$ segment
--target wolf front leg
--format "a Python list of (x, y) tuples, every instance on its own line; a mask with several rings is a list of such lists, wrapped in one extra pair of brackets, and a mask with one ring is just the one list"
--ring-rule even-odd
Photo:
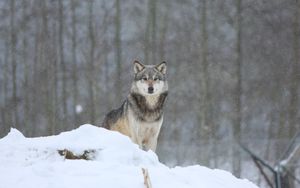
[(152, 188), (152, 185), (150, 179), (149, 173), (147, 169), (143, 168), (142, 167), (142, 171), (144, 178), (144, 182), (145, 188)]
[(148, 151), (150, 149), (154, 152), (156, 151), (157, 143), (157, 137), (151, 137), (153, 138), (149, 138), (142, 141), (142, 149), (146, 151)]

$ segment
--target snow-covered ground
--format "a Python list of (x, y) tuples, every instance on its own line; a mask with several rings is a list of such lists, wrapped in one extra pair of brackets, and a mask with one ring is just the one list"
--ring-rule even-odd
[[(200, 166), (180, 167), (170, 168), (160, 163), (156, 154), (151, 151), (146, 152), (138, 148), (138, 146), (132, 143), (129, 138), (118, 133), (110, 131), (90, 125), (82, 125), (80, 128), (54, 136), (33, 138), (26, 138), (17, 129), (12, 129), (8, 135), (0, 140), (0, 188), (31, 188), (35, 187), (44, 188), (64, 188), (68, 187), (77, 188), (100, 188), (98, 187), (117, 188), (144, 188), (144, 179), (141, 168), (147, 168), (153, 188), (165, 188), (170, 187), (183, 188), (187, 187), (204, 188), (258, 188), (255, 185), (247, 180), (238, 179), (228, 172), (221, 170), (214, 170)], [(88, 155), (92, 160), (69, 160), (60, 155), (57, 150), (67, 149), (77, 155), (82, 155), (86, 150), (95, 151)]]

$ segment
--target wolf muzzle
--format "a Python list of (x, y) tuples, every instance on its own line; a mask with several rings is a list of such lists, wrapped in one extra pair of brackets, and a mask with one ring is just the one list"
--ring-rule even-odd
[(148, 93), (151, 94), (154, 92), (154, 88), (151, 86), (149, 87), (148, 88)]

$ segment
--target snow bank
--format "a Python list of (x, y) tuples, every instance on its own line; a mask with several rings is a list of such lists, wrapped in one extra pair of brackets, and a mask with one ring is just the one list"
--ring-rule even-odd
[[(258, 188), (247, 180), (238, 179), (226, 171), (218, 170), (214, 170), (199, 166), (169, 168), (160, 163), (155, 153), (151, 151), (146, 152), (138, 148), (138, 146), (132, 143), (129, 138), (118, 133), (110, 131), (90, 125), (82, 125), (80, 128), (54, 136), (34, 138), (26, 138), (17, 129), (12, 129), (8, 135), (0, 140), (0, 188), (20, 187), (63, 188), (68, 187), (77, 188), (88, 187), (86, 188), (113, 187), (119, 188), (122, 187), (144, 187), (144, 180), (141, 169), (143, 167), (148, 169), (153, 188), (179, 187), (181, 188), (190, 187), (213, 188)], [(81, 154), (86, 150), (93, 150), (93, 160), (67, 160), (63, 157), (59, 155), (58, 150), (67, 149), (76, 154)]]

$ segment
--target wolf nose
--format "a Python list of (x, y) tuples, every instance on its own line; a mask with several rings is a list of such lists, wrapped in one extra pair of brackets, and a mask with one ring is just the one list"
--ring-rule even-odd
[(154, 89), (153, 87), (149, 87), (148, 89), (148, 93), (153, 93)]

